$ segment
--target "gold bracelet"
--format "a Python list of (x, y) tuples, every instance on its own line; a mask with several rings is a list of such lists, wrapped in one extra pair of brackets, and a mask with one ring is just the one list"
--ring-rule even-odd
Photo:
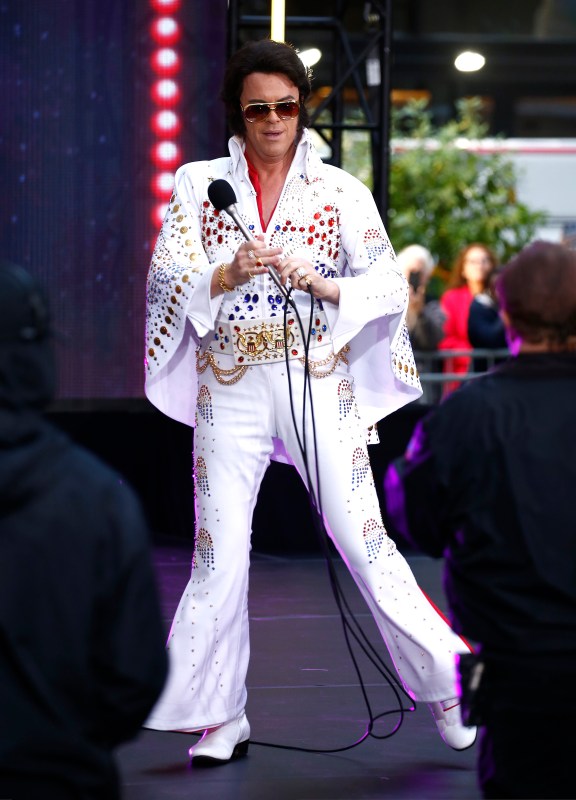
[(225, 278), (225, 272), (229, 264), (225, 263), (222, 263), (219, 268), (218, 275), (218, 283), (221, 289), (225, 292), (230, 292), (234, 291), (236, 287), (231, 287), (226, 283)]

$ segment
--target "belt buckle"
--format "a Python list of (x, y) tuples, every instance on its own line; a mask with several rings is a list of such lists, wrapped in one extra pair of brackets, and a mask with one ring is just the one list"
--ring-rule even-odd
[[(305, 356), (304, 336), (309, 324), (309, 318), (302, 320), (304, 335), (301, 330), (296, 315), (287, 315), (285, 328), (283, 317), (232, 321), (228, 323), (222, 323), (220, 333), (223, 337), (220, 343), (221, 352), (227, 351), (233, 354), (235, 364), (241, 366), (268, 363), (285, 358), (287, 353), (289, 359), (301, 358)], [(324, 311), (314, 314), (312, 332), (309, 345), (312, 350), (330, 341), (330, 333)], [(227, 332), (224, 337), (224, 327)]]
[(290, 316), (284, 329), (283, 320), (273, 322), (269, 319), (259, 321), (249, 320), (230, 323), (231, 340), (233, 349), (235, 363), (240, 365), (264, 363), (285, 357), (286, 348), (288, 348), (289, 356), (293, 358), (300, 355), (301, 345), (299, 331), (294, 319)]

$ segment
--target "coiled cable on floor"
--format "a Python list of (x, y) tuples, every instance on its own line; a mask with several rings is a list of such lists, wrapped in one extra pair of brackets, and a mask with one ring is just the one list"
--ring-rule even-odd
[[(312, 331), (314, 307), (314, 297), (310, 293), (310, 313), (308, 331), (305, 330), (295, 302), (292, 306), (304, 343), (304, 368), (302, 410), (302, 437), (299, 431), (295, 406), (288, 348), (288, 337), (284, 336), (285, 359), (288, 381), (291, 414), (297, 441), (304, 467), (309, 501), (314, 525), (327, 567), (329, 580), (341, 620), (346, 645), (355, 670), (368, 715), (367, 729), (357, 741), (340, 747), (325, 749), (252, 741), (252, 744), (301, 752), (329, 754), (347, 751), (358, 746), (369, 737), (381, 740), (387, 739), (396, 734), (402, 725), (406, 713), (414, 711), (417, 706), (371, 642), (351, 609), (339, 580), (329, 542), (330, 538), (325, 526), (322, 505), (315, 419), (308, 358)], [(399, 707), (375, 714), (373, 710), (358, 660), (354, 651), (353, 642), (359, 647), (361, 652), (373, 665), (393, 692)], [(399, 714), (399, 718), (392, 731), (386, 734), (376, 734), (373, 727), (377, 721), (392, 714)], [(306, 424), (308, 404), (309, 408), (315, 469), (314, 482), (310, 473)], [(287, 327), (288, 302), (284, 306), (284, 331)], [(409, 699), (410, 708), (404, 708), (403, 697)], [(288, 292), (289, 299), (293, 291), (291, 287)]]

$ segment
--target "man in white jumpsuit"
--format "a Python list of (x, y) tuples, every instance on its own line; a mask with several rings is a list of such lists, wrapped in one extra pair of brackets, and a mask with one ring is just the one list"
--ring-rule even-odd
[[(295, 465), (323, 513), (326, 528), (370, 608), (406, 690), (415, 700), (429, 703), (444, 740), (457, 750), (472, 745), (476, 731), (461, 726), (456, 695), (455, 654), (467, 648), (422, 594), (406, 562), (384, 530), (367, 451), (367, 439), (376, 434), (376, 422), (422, 394), (405, 324), (408, 291), (370, 191), (352, 175), (322, 162), (312, 146), (304, 103), (310, 91), (309, 75), (291, 46), (265, 40), (247, 44), (230, 59), (222, 92), (232, 133), (229, 157), (184, 165), (176, 173), (174, 190), (154, 252), (147, 285), (147, 396), (163, 413), (194, 426), (196, 533), (192, 574), (175, 615), (169, 639), (170, 677), (146, 727), (162, 730), (207, 731), (190, 753), (194, 763), (222, 763), (247, 752), (250, 729), (245, 712), (249, 641), (247, 599), (251, 523), (260, 483), (271, 458), (283, 457)], [(247, 240), (230, 215), (215, 208), (208, 196), (210, 183), (223, 178), (233, 187)], [(269, 270), (279, 277), (296, 309), (269, 275)], [(307, 364), (312, 403), (305, 391)], [(305, 441), (307, 466), (300, 446)], [(305, 359), (307, 330), (311, 339)]]

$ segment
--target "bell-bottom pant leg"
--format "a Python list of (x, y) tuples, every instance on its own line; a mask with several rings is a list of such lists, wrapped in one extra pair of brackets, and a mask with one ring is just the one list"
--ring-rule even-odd
[[(457, 695), (455, 653), (467, 651), (467, 645), (456, 635), (419, 588), (409, 566), (385, 531), (368, 455), (365, 430), (358, 417), (352, 380), (344, 368), (327, 377), (310, 379), (316, 432), (321, 505), (327, 529), (365, 599), (386, 644), (402, 683), (414, 700), (430, 702), (451, 698)], [(290, 455), (306, 483), (307, 478), (289, 412), (285, 380), (276, 380), (274, 387), (279, 431)], [(306, 437), (312, 486), (316, 482), (312, 430), (312, 410), (308, 401)], [(297, 365), (290, 368), (296, 409), (302, 409), (303, 370)], [(301, 426), (301, 412), (297, 422)]]
[(271, 398), (267, 389), (266, 367), (251, 367), (236, 384), (221, 386), (210, 369), (200, 376), (194, 444), (196, 531), (192, 573), (175, 614), (168, 641), (170, 668), (167, 684), (145, 726), (161, 730), (202, 729), (234, 719), (243, 711), (246, 700), (245, 682), (249, 657), (248, 609), (247, 602), (251, 524), (258, 491), (272, 452), (273, 414)]

